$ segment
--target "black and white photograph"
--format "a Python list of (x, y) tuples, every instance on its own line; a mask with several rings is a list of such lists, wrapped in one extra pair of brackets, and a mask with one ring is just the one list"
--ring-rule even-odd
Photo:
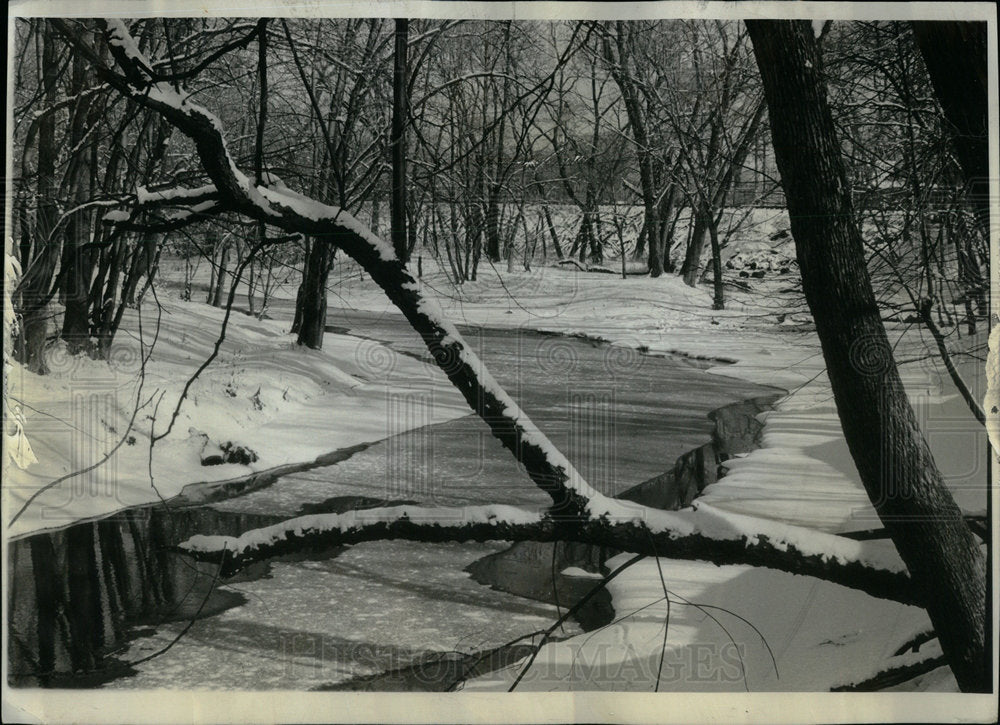
[(3, 400), (3, 720), (16, 723), (371, 722), (995, 722), (997, 709), (997, 447), (1000, 442), (1000, 283), (990, 260), (998, 245), (997, 9), (993, 3), (708, 3), (444, 2), (78, 3), (26, 0), (8, 5)]

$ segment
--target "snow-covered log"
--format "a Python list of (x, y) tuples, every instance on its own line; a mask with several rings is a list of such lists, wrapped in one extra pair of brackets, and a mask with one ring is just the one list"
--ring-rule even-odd
[(919, 599), (900, 560), (882, 546), (737, 514), (703, 505), (674, 512), (652, 510), (632, 505), (634, 516), (626, 518), (624, 506), (615, 517), (605, 515), (586, 520), (554, 520), (550, 517), (503, 505), (459, 508), (391, 507), (337, 514), (319, 514), (295, 518), (237, 536), (195, 536), (179, 546), (180, 550), (199, 560), (221, 564), (223, 576), (231, 576), (248, 565), (290, 553), (305, 552), (319, 553), (338, 546), (376, 540), (399, 539), (428, 542), (455, 541), (578, 541), (652, 556), (709, 561), (718, 564), (752, 564), (823, 579), (864, 591), (873, 596), (915, 605)]
[(816, 576), (886, 598), (915, 603), (918, 598), (901, 563), (893, 557), (873, 556), (868, 544), (772, 522), (723, 512), (704, 505), (677, 512), (663, 512), (606, 497), (592, 488), (492, 377), (433, 298), (428, 297), (388, 245), (341, 208), (322, 204), (292, 190), (276, 178), (266, 177), (258, 184), (239, 169), (228, 152), (221, 122), (183, 91), (155, 79), (146, 60), (121, 20), (98, 21), (121, 73), (106, 66), (101, 57), (68, 20), (52, 20), (70, 43), (91, 62), (103, 80), (140, 105), (156, 111), (192, 140), (212, 186), (166, 192), (156, 201), (215, 203), (269, 225), (329, 241), (359, 263), (419, 333), (437, 363), (472, 408), (554, 503), (543, 519), (490, 507), (460, 510), (463, 516), (445, 523), (448, 511), (412, 508), (375, 510), (357, 514), (297, 519), (235, 539), (195, 538), (184, 547), (198, 558), (219, 560), (224, 550), (231, 559), (229, 568), (296, 549), (332, 546), (384, 538), (404, 538), (426, 541), (497, 539), (578, 540), (651, 555), (705, 560), (722, 564), (745, 563)]

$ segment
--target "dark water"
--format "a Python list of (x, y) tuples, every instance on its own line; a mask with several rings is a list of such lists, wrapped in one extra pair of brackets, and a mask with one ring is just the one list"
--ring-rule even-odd
[[(469, 345), (484, 361), (493, 375), (597, 490), (613, 496), (669, 470), (680, 455), (710, 440), (714, 424), (707, 415), (714, 409), (744, 399), (772, 394), (774, 390), (704, 371), (711, 364), (679, 357), (653, 357), (634, 350), (576, 338), (541, 334), (533, 331), (460, 328)], [(540, 508), (549, 503), (477, 416), (471, 414), (442, 424), (415, 429), (376, 444), (333, 466), (285, 476), (279, 485), (220, 504), (222, 510), (296, 514), (304, 503), (342, 495), (361, 495), (456, 506), (493, 502)], [(431, 360), (422, 342), (401, 318), (354, 311), (330, 310), (328, 319), (342, 329), (390, 344), (395, 351)]]

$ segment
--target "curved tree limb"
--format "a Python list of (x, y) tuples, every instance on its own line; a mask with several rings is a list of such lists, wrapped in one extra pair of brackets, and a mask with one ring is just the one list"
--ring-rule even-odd
[(704, 504), (674, 512), (637, 508), (643, 517), (614, 519), (606, 516), (589, 520), (555, 520), (549, 516), (503, 505), (457, 508), (402, 506), (370, 509), (340, 514), (322, 514), (299, 517), (237, 536), (195, 536), (178, 546), (181, 551), (199, 560), (218, 563), (225, 557), (223, 576), (231, 576), (251, 564), (292, 553), (325, 551), (340, 546), (377, 540), (396, 539), (427, 542), (458, 541), (578, 541), (651, 556), (706, 561), (718, 564), (749, 564), (820, 578), (882, 598), (918, 605), (919, 599), (900, 560), (879, 553), (876, 547), (842, 537), (726, 512)]

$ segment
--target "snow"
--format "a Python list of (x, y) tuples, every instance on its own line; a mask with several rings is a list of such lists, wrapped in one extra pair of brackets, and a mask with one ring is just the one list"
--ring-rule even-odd
[[(824, 581), (745, 566), (707, 566), (694, 562), (662, 561), (662, 570), (670, 600), (668, 608), (655, 559), (646, 559), (632, 566), (609, 583), (617, 621), (603, 629), (545, 645), (517, 689), (526, 692), (550, 690), (600, 690), (717, 692), (822, 690), (873, 674), (862, 663), (900, 664), (903, 658), (892, 658), (893, 651), (912, 634), (930, 624), (920, 608), (884, 602)], [(465, 692), (507, 690), (526, 661), (466, 683)], [(607, 561), (609, 571), (621, 566), (631, 555), (624, 554)], [(935, 647), (930, 642), (922, 647), (917, 659)], [(667, 648), (662, 650), (665, 622), (667, 627)]]
[(106, 18), (105, 22), (109, 30), (108, 39), (109, 44), (122, 48), (126, 56), (134, 61), (141, 63), (146, 68), (152, 67), (141, 51), (122, 20), (115, 18)]
[[(727, 361), (709, 371), (790, 391), (765, 416), (762, 446), (748, 455), (727, 461), (728, 475), (706, 490), (701, 500), (717, 508), (836, 533), (880, 527), (846, 448), (817, 338), (803, 301), (780, 291), (797, 285), (797, 274), (763, 279), (752, 294), (727, 290), (726, 311), (712, 311), (710, 287), (691, 288), (674, 276), (620, 279), (566, 268), (537, 267), (531, 272), (501, 273), (488, 267), (480, 269), (479, 280), (454, 287), (442, 273), (424, 273), (423, 286), (449, 300), (449, 315), (457, 322), (495, 327), (534, 329), (595, 338), (653, 354), (677, 353), (700, 359)], [(927, 441), (961, 507), (971, 514), (985, 510), (986, 440), (935, 356), (926, 357), (927, 350), (934, 350), (930, 337), (909, 325), (886, 324), (898, 360), (914, 360), (900, 365), (900, 375), (920, 420), (939, 429)], [(397, 314), (389, 302), (352, 276), (351, 269), (341, 269), (336, 285), (339, 303), (386, 314)], [(763, 253), (765, 243), (758, 240), (781, 224), (762, 221), (752, 243), (736, 245), (733, 254)], [(987, 380), (997, 380), (970, 358), (961, 372), (984, 395)], [(984, 339), (962, 341), (970, 347), (982, 346)], [(785, 250), (789, 239), (774, 246)], [(777, 324), (778, 315), (784, 315), (785, 324)], [(610, 515), (630, 515), (619, 509)]]
[(210, 184), (195, 188), (183, 188), (173, 187), (150, 192), (144, 185), (136, 188), (136, 200), (139, 206), (143, 206), (155, 203), (189, 201), (193, 199), (202, 199), (207, 196), (216, 194), (217, 190), (214, 185)]
[[(13, 362), (9, 382), (12, 399), (30, 404), (23, 407), (24, 430), (38, 460), (25, 470), (10, 468), (5, 473), (7, 521), (40, 486), (98, 461), (124, 437), (134, 436), (92, 474), (71, 479), (41, 495), (7, 531), (12, 536), (172, 496), (193, 482), (229, 480), (285, 464), (313, 461), (318, 455), (467, 414), (467, 406), (437, 368), (396, 353), (373, 341), (328, 332), (321, 352), (298, 347), (287, 333), (287, 323), (249, 318), (235, 312), (219, 357), (192, 386), (170, 434), (154, 445), (150, 471), (150, 433), (163, 434), (187, 378), (208, 355), (219, 334), (223, 311), (198, 303), (181, 301), (167, 291), (157, 293), (163, 307), (158, 338), (142, 382), (139, 373), (139, 314), (129, 309), (108, 363), (67, 355), (60, 343), (47, 353), (54, 374), (39, 377)], [(208, 467), (200, 465), (201, 432), (217, 443), (232, 441), (258, 452), (259, 460), (251, 465), (226, 464)], [(411, 411), (390, 405), (393, 399), (416, 392), (430, 393), (431, 411)], [(143, 343), (148, 349), (156, 324), (156, 302), (148, 294), (142, 310)], [(137, 398), (144, 402), (154, 398), (139, 414), (132, 432), (125, 433)], [(380, 357), (392, 361), (389, 369), (376, 363)]]
[(20, 265), (12, 254), (5, 253), (3, 297), (3, 399), (4, 421), (3, 460), (4, 471), (8, 468), (8, 461), (22, 470), (38, 462), (25, 432), (25, 423), (24, 408), (9, 397), (9, 385), (14, 364), (11, 356), (12, 348), (18, 325), (11, 297), (21, 273)]
[(858, 670), (852, 672), (848, 679), (841, 684), (845, 686), (863, 683), (890, 668), (896, 668), (917, 665), (942, 656), (942, 652), (939, 641), (935, 639), (922, 646), (915, 652), (910, 651), (890, 658), (881, 663), (879, 667), (873, 668), (866, 672)]
[(589, 572), (578, 567), (572, 566), (574, 567), (567, 567), (560, 572), (562, 576), (577, 578), (592, 579), (600, 580), (604, 576), (595, 572)]
[(119, 223), (128, 221), (130, 217), (129, 213), (122, 210), (112, 210), (104, 214), (103, 221), (109, 223)]

